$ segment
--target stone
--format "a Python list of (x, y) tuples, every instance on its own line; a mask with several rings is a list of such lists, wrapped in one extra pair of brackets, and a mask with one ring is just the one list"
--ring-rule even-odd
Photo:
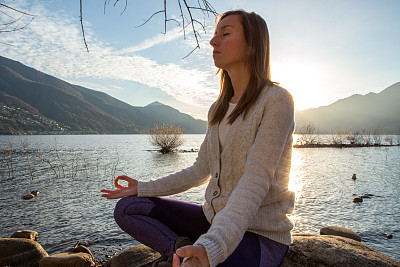
[(29, 239), (23, 238), (0, 238), (0, 266), (38, 266), (39, 261), (43, 258), (48, 256), (47, 252), (46, 252), (38, 242)]
[(339, 267), (400, 267), (400, 263), (392, 259), (384, 254), (365, 245), (360, 242), (351, 239), (338, 236), (326, 235), (317, 236), (315, 235), (293, 235), (293, 242), (286, 257), (283, 262), (283, 267)]
[(35, 241), (39, 240), (38, 239), (38, 233), (34, 231), (28, 230), (21, 230), (23, 231), (18, 231), (12, 234), (11, 238), (24, 238), (29, 239)]
[(86, 247), (82, 245), (77, 244), (76, 246), (67, 248), (63, 251), (65, 252), (76, 253), (86, 253), (90, 255), (93, 261), (94, 259), (94, 257), (91, 251)]
[(113, 267), (145, 267), (152, 266), (152, 263), (160, 257), (161, 257), (161, 254), (148, 247), (144, 245), (140, 245), (130, 248), (126, 249), (122, 251), (116, 256), (112, 260), (110, 266)]
[(95, 266), (95, 264), (93, 260), (93, 256), (87, 253), (83, 252), (74, 253), (72, 252), (64, 252), (57, 254), (46, 257), (40, 260), (39, 265), (39, 267), (77, 267), (75, 266), (84, 267), (88, 267)]
[(323, 235), (331, 235), (344, 237), (348, 238), (361, 242), (361, 236), (349, 229), (341, 227), (335, 226), (325, 226), (327, 227), (322, 227), (320, 230), (320, 234)]

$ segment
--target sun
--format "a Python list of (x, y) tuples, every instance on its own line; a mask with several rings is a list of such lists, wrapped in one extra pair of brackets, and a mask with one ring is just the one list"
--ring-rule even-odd
[(280, 60), (271, 62), (271, 72), (272, 80), (279, 83), (293, 95), (296, 110), (302, 110), (310, 108), (318, 107), (326, 103), (327, 94), (327, 90), (331, 85), (327, 84), (329, 80), (328, 78), (329, 72), (326, 66), (321, 66), (317, 61), (313, 61), (301, 59), (295, 60)]

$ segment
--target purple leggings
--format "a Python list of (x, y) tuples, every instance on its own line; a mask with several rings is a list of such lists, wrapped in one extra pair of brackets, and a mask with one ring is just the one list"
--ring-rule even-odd
[[(134, 196), (123, 198), (117, 203), (114, 213), (114, 218), (122, 230), (126, 232), (140, 242), (159, 252), (163, 255), (168, 256), (174, 252), (174, 245), (176, 240), (181, 236), (189, 237), (194, 243), (202, 234), (206, 233), (210, 226), (203, 212), (201, 205), (168, 198), (141, 198)], [(219, 267), (228, 266), (232, 267), (239, 266), (280, 266), (281, 263), (288, 250), (288, 246), (279, 243), (262, 236), (250, 232), (246, 232), (242, 240), (234, 252), (222, 263), (218, 265)]]

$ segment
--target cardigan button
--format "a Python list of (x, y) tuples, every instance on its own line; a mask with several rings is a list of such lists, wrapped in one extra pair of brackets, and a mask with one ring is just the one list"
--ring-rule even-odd
[(216, 196), (217, 196), (218, 192), (219, 191), (214, 191), (213, 195)]

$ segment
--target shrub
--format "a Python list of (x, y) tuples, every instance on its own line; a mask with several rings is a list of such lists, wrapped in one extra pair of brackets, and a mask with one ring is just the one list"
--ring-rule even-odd
[(164, 154), (172, 152), (178, 147), (183, 144), (182, 134), (183, 136), (183, 128), (179, 126), (172, 124), (155, 124), (153, 130), (149, 132), (151, 144), (155, 146), (160, 148), (160, 152)]

